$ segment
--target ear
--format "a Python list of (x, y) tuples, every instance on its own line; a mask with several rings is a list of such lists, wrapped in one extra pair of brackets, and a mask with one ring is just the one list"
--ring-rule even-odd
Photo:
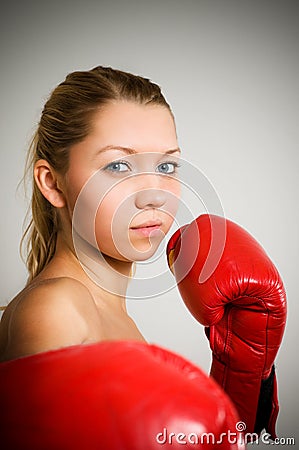
[(57, 176), (54, 170), (49, 163), (45, 160), (41, 159), (36, 162), (34, 168), (34, 175), (35, 181), (38, 187), (43, 195), (54, 207), (61, 208), (65, 206), (66, 204), (65, 198), (62, 191), (58, 187), (58, 181)]

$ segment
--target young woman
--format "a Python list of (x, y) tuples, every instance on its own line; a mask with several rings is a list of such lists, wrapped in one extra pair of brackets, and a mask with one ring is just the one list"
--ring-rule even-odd
[[(42, 444), (35, 448), (57, 448), (57, 438), (61, 449), (79, 442), (72, 430), (78, 430), (84, 446), (91, 431), (97, 449), (104, 430), (109, 440), (114, 433), (116, 445), (108, 448), (118, 448), (127, 425), (137, 422), (138, 436), (133, 435), (134, 448), (154, 448), (143, 440), (144, 429), (149, 433), (148, 442), (153, 442), (158, 417), (164, 430), (166, 420), (184, 435), (183, 430), (212, 430), (215, 425), (219, 437), (224, 429), (259, 433), (265, 428), (269, 436), (276, 437), (275, 426), (278, 411), (277, 388), (274, 362), (283, 334), (286, 318), (286, 300), (284, 287), (276, 269), (261, 246), (241, 227), (219, 216), (201, 215), (187, 227), (179, 244), (180, 229), (170, 240), (168, 260), (178, 267), (174, 274), (180, 285), (180, 293), (190, 311), (199, 322), (209, 327), (207, 333), (213, 353), (211, 374), (236, 405), (241, 421), (223, 401), (216, 385), (196, 384), (197, 376), (191, 366), (192, 390), (185, 389), (186, 361), (174, 364), (165, 380), (165, 360), (149, 357), (148, 364), (139, 366), (140, 376), (136, 375), (137, 350), (128, 363), (126, 347), (122, 364), (114, 364), (113, 357), (117, 344), (107, 354), (106, 364), (99, 366), (96, 372), (85, 366), (98, 388), (100, 374), (115, 386), (107, 390), (103, 400), (102, 389), (82, 389), (82, 360), (72, 356), (72, 350), (93, 350), (93, 346), (84, 347), (77, 345), (107, 341), (145, 341), (126, 309), (126, 291), (134, 262), (147, 260), (153, 255), (172, 224), (178, 206), (180, 186), (177, 170), (179, 154), (174, 118), (158, 86), (143, 78), (108, 68), (98, 67), (88, 72), (75, 72), (56, 88), (45, 106), (29, 157), (33, 172), (32, 221), (28, 229), (29, 241), (28, 266), (30, 276), (26, 288), (6, 307), (0, 326), (0, 362), (63, 347), (78, 346), (70, 350), (71, 364), (57, 351), (47, 366), (42, 354), (34, 358), (22, 358), (12, 364), (2, 364), (1, 397), (4, 401), (3, 414), (0, 418), (6, 448), (17, 448), (15, 437), (32, 449), (32, 443), (47, 436), (47, 446)], [(54, 363), (58, 367), (64, 360), (74, 388), (66, 390), (65, 373), (49, 379), (39, 375)], [(207, 261), (215, 267), (213, 274), (201, 282), (198, 275)], [(137, 385), (140, 389), (138, 396), (134, 394), (126, 416), (122, 398), (130, 399)], [(31, 380), (37, 358), (41, 364), (36, 383)], [(26, 421), (18, 406), (25, 393), (26, 401), (21, 402), (25, 411), (30, 413)], [(26, 384), (17, 383), (23, 374), (18, 363), (26, 370)], [(168, 414), (178, 403), (180, 407), (177, 417)], [(210, 253), (212, 237), (217, 241), (217, 249)], [(134, 342), (146, 353), (152, 347)], [(92, 363), (102, 362), (100, 358), (91, 353)], [(181, 410), (181, 397), (186, 400), (186, 409)], [(61, 404), (69, 404), (70, 410), (61, 409)], [(125, 396), (119, 396), (121, 382)], [(200, 412), (192, 408), (199, 405), (204, 409)], [(99, 403), (102, 408), (102, 421), (99, 415)], [(115, 411), (119, 411), (119, 420), (115, 420)], [(225, 444), (225, 448), (242, 448)], [(55, 407), (49, 402), (55, 396)], [(160, 425), (156, 436), (162, 436)], [(24, 430), (27, 438), (16, 430)], [(225, 240), (221, 233), (225, 225)], [(199, 232), (201, 245), (197, 248)], [(56, 396), (58, 386), (62, 395)], [(75, 411), (78, 404), (85, 407)], [(175, 391), (180, 401), (172, 396)], [(123, 372), (129, 363), (130, 370)], [(86, 409), (86, 392), (89, 396)], [(148, 396), (149, 391), (158, 395)], [(131, 384), (128, 392), (128, 376)], [(146, 402), (138, 401), (145, 396)]]
[(0, 324), (0, 362), (57, 348), (106, 340), (130, 339), (144, 341), (143, 337), (126, 310), (125, 297), (134, 262), (146, 260), (153, 255), (172, 224), (180, 191), (177, 169), (179, 154), (174, 118), (170, 108), (157, 85), (144, 78), (106, 67), (97, 67), (92, 70), (72, 73), (54, 90), (44, 107), (38, 127), (28, 154), (28, 167), (33, 177), (33, 190), (31, 206), (32, 220), (25, 234), (28, 239), (27, 263), (29, 274), (27, 285), (7, 306)]

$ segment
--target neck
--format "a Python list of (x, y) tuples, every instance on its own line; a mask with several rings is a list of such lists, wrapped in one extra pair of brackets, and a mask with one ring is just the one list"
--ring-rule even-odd
[(78, 236), (76, 236), (76, 248), (64, 238), (63, 234), (60, 231), (57, 236), (56, 250), (52, 265), (56, 262), (66, 275), (77, 279), (87, 286), (98, 306), (106, 306), (119, 309), (120, 308), (126, 312), (126, 305), (125, 298), (133, 262), (118, 260), (103, 254), (100, 251)]

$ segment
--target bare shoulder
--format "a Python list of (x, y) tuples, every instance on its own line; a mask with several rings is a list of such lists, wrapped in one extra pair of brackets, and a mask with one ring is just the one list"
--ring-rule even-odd
[(83, 343), (88, 338), (88, 318), (94, 313), (96, 308), (89, 290), (80, 282), (71, 278), (64, 277), (45, 280), (27, 287), (10, 303), (2, 317), (0, 331), (1, 342), (0, 349), (0, 360), (9, 359), (62, 347)]
[(53, 278), (44, 280), (37, 283), (33, 283), (23, 290), (13, 301), (11, 305), (11, 313), (16, 318), (19, 316), (30, 315), (33, 320), (33, 314), (37, 313), (41, 314), (46, 313), (50, 315), (59, 316), (63, 312), (78, 311), (82, 312), (82, 308), (92, 302), (92, 297), (88, 289), (82, 283), (75, 279), (67, 277), (62, 277), (60, 278)]

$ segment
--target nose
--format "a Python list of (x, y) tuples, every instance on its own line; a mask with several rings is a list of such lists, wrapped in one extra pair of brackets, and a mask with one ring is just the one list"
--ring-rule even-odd
[(155, 208), (161, 208), (165, 203), (167, 199), (167, 191), (163, 187), (163, 183), (160, 182), (157, 175), (153, 174), (146, 174), (143, 178), (143, 182), (139, 187), (136, 193), (135, 198), (135, 204), (138, 209)]
[(166, 196), (164, 192), (161, 190), (148, 188), (137, 192), (136, 198), (135, 202), (138, 209), (154, 208), (160, 208), (164, 205), (166, 200)]

